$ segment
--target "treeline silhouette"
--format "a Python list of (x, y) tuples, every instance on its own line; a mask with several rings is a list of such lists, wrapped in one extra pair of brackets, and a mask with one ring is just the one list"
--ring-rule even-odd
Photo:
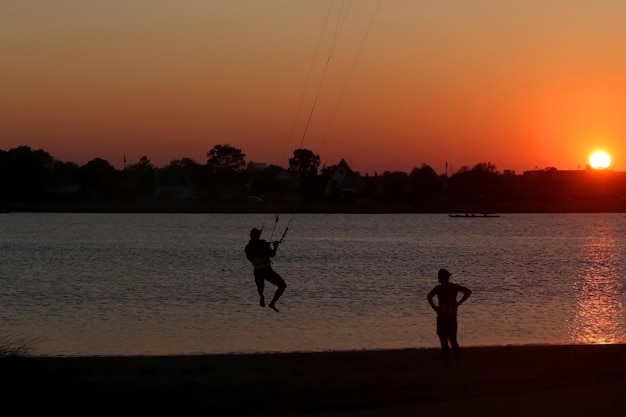
[(250, 211), (290, 211), (440, 212), (451, 211), (474, 212), (626, 212), (626, 174), (611, 170), (596, 170), (560, 171), (553, 167), (516, 174), (512, 171), (499, 172), (490, 162), (481, 162), (471, 167), (463, 167), (450, 175), (437, 173), (426, 163), (407, 172), (391, 171), (365, 176), (353, 172), (343, 159), (337, 164), (320, 166), (321, 158), (308, 149), (295, 149), (286, 168), (247, 161), (241, 149), (227, 145), (217, 145), (207, 152), (207, 159), (202, 164), (190, 158), (175, 159), (163, 167), (155, 167), (146, 156), (120, 170), (104, 159), (96, 158), (83, 165), (58, 160), (45, 151), (23, 146), (0, 151), (0, 207), (5, 211)]

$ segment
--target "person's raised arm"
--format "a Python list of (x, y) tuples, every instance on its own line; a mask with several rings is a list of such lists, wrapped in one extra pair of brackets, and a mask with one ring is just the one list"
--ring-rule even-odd
[(270, 256), (273, 257), (276, 255), (277, 250), (279, 243), (279, 241), (275, 241), (271, 244), (273, 244), (273, 248), (271, 249)]

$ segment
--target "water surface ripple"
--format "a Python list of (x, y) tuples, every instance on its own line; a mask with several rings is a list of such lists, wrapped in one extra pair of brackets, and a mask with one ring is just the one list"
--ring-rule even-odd
[[(451, 218), (444, 214), (282, 214), (275, 230), (273, 214), (76, 214), (12, 213), (0, 215), (0, 337), (19, 337), (31, 341), (37, 355), (105, 355), (227, 353), (348, 350), (437, 346), (434, 313), (426, 303), (426, 294), (436, 283), (436, 271), (443, 266), (453, 272), (452, 280), (470, 287), (474, 293), (459, 311), (459, 342), (464, 346), (537, 344), (626, 343), (625, 284), (626, 214), (506, 214), (499, 218), (479, 219)], [(273, 265), (289, 284), (276, 312), (259, 307), (251, 268), (243, 253), (250, 227), (264, 227), (263, 238), (279, 239), (288, 223), (290, 227)]]

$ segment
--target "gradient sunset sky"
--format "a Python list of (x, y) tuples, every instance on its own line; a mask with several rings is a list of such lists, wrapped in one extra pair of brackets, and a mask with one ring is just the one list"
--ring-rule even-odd
[(121, 169), (125, 155), (129, 164), (146, 155), (156, 167), (187, 156), (205, 164), (207, 152), (217, 144), (228, 144), (244, 151), (247, 160), (287, 166), (295, 148), (306, 148), (321, 156), (322, 165), (335, 165), (342, 157), (360, 174), (410, 170), (425, 163), (442, 173), (483, 162), (493, 163), (499, 171), (555, 167), (563, 170), (584, 168), (592, 151), (602, 148), (612, 156), (614, 170), (626, 171), (626, 1), (622, 0), (334, 0), (106, 0), (4, 0), (0, 5), (0, 150), (25, 145), (46, 151), (59, 160), (83, 164), (100, 157)]

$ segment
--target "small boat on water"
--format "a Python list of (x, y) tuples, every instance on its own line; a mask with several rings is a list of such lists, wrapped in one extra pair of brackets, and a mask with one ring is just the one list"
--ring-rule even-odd
[(494, 218), (499, 217), (501, 216), (497, 214), (481, 213), (466, 213), (464, 214), (449, 214), (449, 217), (458, 218)]

